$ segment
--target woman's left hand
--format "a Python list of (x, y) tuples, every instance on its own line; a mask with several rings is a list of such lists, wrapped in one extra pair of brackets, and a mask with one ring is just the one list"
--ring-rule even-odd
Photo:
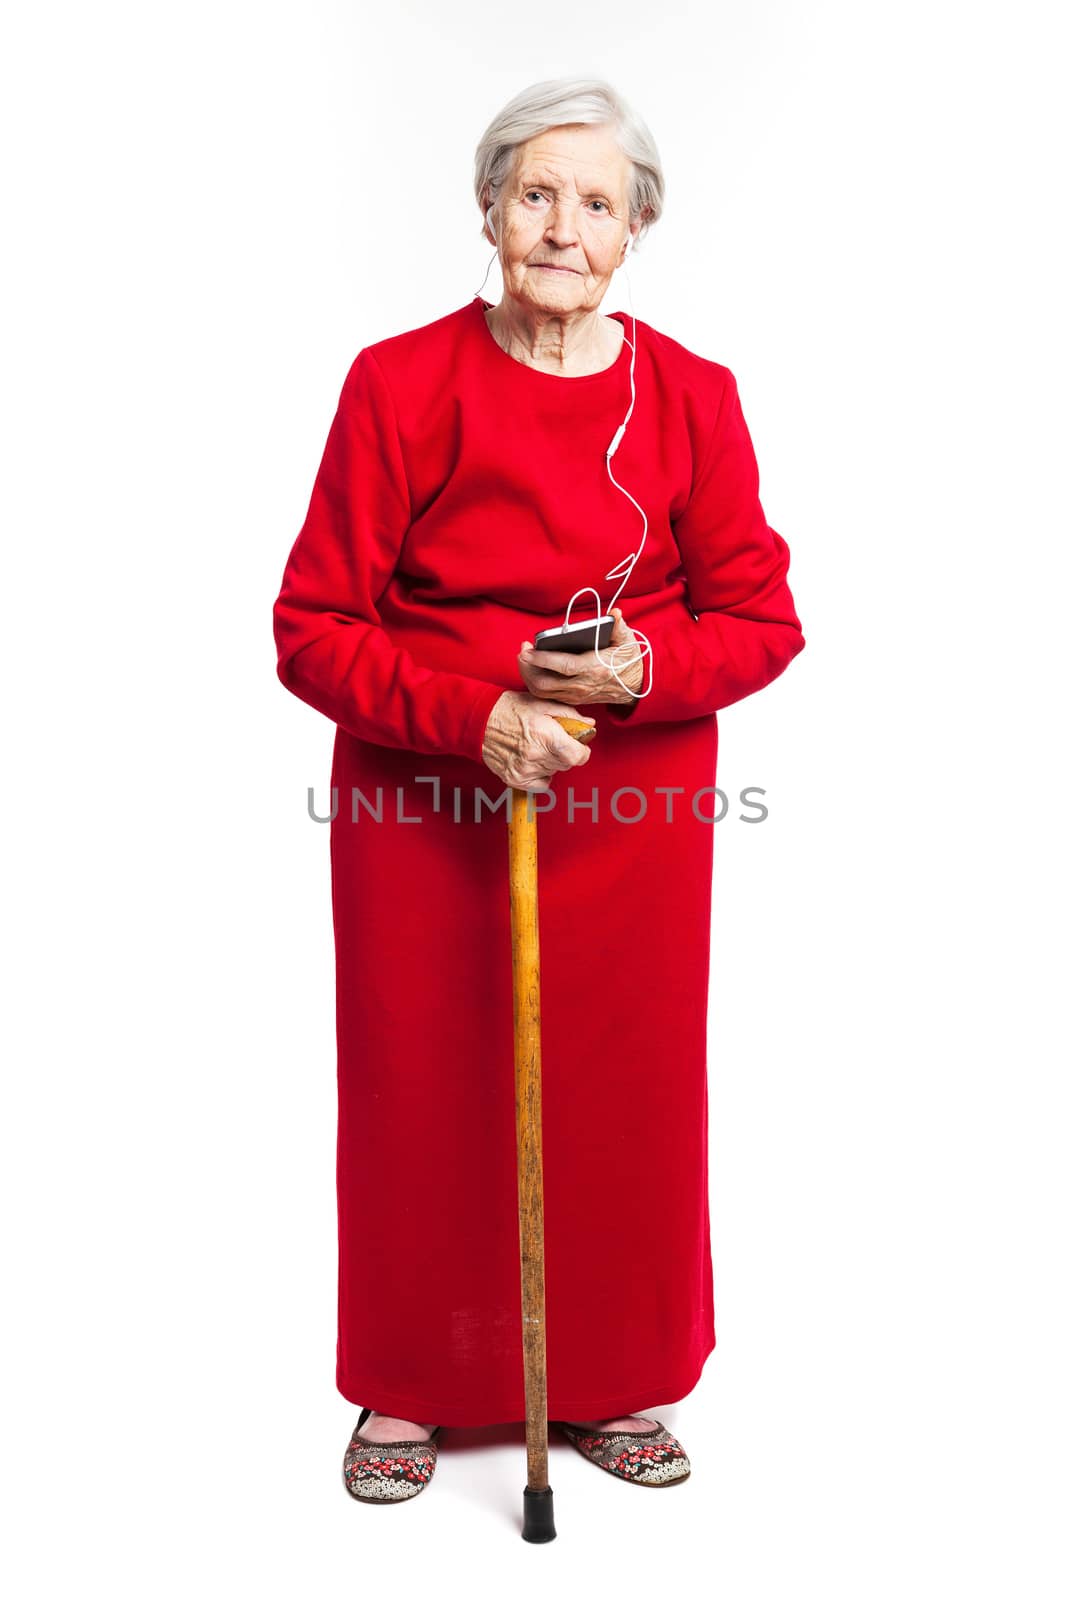
[(614, 607), (609, 614), (616, 618), (609, 644), (601, 648), (600, 655), (604, 663), (611, 662), (626, 687), (622, 686), (607, 665), (598, 660), (596, 650), (573, 654), (557, 651), (534, 649), (530, 641), (525, 641), (518, 657), (519, 670), (529, 694), (576, 706), (592, 703), (630, 704), (643, 685), (644, 665), (638, 641), (624, 619), (620, 608)]

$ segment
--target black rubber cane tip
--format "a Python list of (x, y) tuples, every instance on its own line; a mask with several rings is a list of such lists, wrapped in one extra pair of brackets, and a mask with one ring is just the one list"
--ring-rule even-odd
[(521, 1536), (528, 1542), (541, 1543), (552, 1541), (556, 1536), (551, 1486), (541, 1489), (531, 1489), (528, 1485), (524, 1490), (524, 1523)]

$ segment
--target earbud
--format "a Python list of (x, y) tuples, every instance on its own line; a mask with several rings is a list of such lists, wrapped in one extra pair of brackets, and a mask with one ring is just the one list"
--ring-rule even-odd
[[(630, 369), (631, 402), (625, 418), (619, 426), (606, 452), (607, 473), (612, 483), (630, 501), (641, 516), (644, 525), (638, 548), (605, 575), (610, 580), (621, 579), (610, 601), (608, 611), (615, 605), (644, 547), (648, 532), (648, 518), (639, 503), (615, 478), (611, 468), (611, 461), (621, 443), (635, 404), (634, 364), (636, 360), (636, 323), (631, 312), (633, 338), (630, 342), (632, 351)], [(640, 692), (629, 691), (634, 699), (643, 699), (651, 692), (653, 679), (653, 647), (646, 634), (638, 628), (630, 628), (638, 644), (639, 656), (648, 663), (647, 681)], [(589, 593), (594, 596), (599, 616), (606, 614), (598, 591), (589, 585), (575, 592), (568, 603), (563, 627), (569, 627), (572, 608), (581, 594)], [(620, 647), (613, 647), (610, 660), (604, 661), (597, 639), (594, 646), (598, 663), (606, 665), (616, 681), (628, 689), (614, 665), (614, 658)], [(633, 245), (633, 235), (628, 231), (619, 265), (628, 255)], [(496, 207), (490, 204), (485, 213), (486, 227)], [(490, 242), (496, 247), (496, 241), (490, 233)]]

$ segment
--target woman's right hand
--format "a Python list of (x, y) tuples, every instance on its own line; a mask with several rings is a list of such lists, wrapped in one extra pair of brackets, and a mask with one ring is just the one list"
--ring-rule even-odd
[(483, 740), (482, 759), (492, 772), (509, 786), (535, 793), (546, 792), (555, 773), (585, 764), (591, 757), (591, 747), (568, 735), (554, 718), (560, 716), (590, 724), (595, 728), (595, 719), (582, 714), (577, 708), (522, 692), (504, 691), (490, 712)]

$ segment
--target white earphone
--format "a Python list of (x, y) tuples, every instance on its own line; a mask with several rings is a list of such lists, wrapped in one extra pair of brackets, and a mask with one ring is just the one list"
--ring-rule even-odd
[[(607, 615), (616, 602), (636, 564), (647, 538), (648, 520), (641, 506), (615, 478), (611, 468), (611, 459), (621, 443), (634, 408), (636, 397), (634, 370), (636, 361), (636, 324), (627, 274), (627, 289), (630, 306), (632, 340), (623, 340), (631, 346), (630, 378), (631, 392), (630, 406), (606, 451), (605, 458), (610, 480), (634, 505), (643, 519), (643, 534), (638, 548), (604, 575), (610, 580), (621, 576), (621, 581), (606, 610), (601, 608), (599, 592), (590, 586), (585, 586), (574, 593), (568, 604), (563, 626), (569, 628), (571, 611), (576, 599), (584, 593), (591, 593), (597, 602), (598, 617)], [(630, 629), (638, 643), (639, 657), (648, 661), (648, 682), (640, 692), (630, 690), (614, 667), (613, 660), (605, 663), (600, 653), (599, 641), (594, 639), (594, 647), (598, 663), (605, 665), (622, 687), (636, 699), (644, 698), (651, 691), (653, 650), (646, 634), (636, 628)], [(628, 233), (620, 265), (624, 263), (633, 243), (633, 235)], [(624, 646), (618, 645), (613, 648), (613, 657)], [(490, 206), (486, 214), (487, 221), (494, 208)]]

